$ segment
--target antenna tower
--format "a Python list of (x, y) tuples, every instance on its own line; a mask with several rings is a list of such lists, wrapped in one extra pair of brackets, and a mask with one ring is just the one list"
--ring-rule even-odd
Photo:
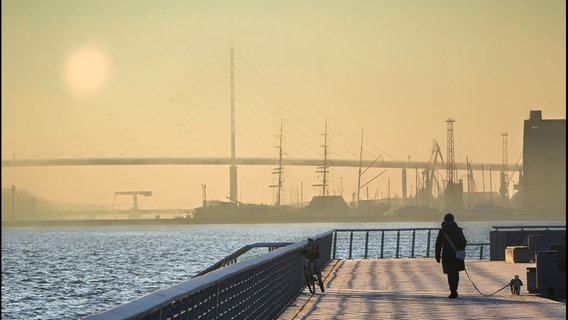
[(456, 182), (457, 174), (457, 169), (455, 161), (454, 138), (454, 132), (453, 125), (455, 120), (450, 118), (446, 120), (447, 126), (447, 176), (448, 184), (453, 184)]

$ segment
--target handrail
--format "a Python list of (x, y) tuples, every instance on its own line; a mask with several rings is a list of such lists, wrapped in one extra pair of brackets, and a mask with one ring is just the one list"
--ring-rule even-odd
[(291, 242), (278, 242), (276, 243), (258, 243), (248, 244), (237, 250), (231, 254), (225, 257), (209, 267), (201, 271), (192, 277), (192, 278), (203, 275), (210, 272), (232, 264), (237, 262), (238, 257), (239, 257), (254, 248), (258, 248), (267, 247), (269, 252), (274, 250), (277, 248), (283, 247), (292, 244)]
[(414, 230), (418, 231), (439, 230), (441, 229), (438, 227), (420, 227), (418, 228), (367, 228), (358, 228), (354, 229), (350, 228), (338, 228), (333, 230), (336, 231), (343, 232), (354, 231), (398, 231), (396, 230), (403, 231), (414, 231)]
[[(378, 228), (356, 229), (334, 229), (334, 242), (332, 252), (333, 259), (341, 258), (348, 259), (360, 258), (367, 259), (371, 256), (370, 249), (374, 249), (375, 253), (374, 258), (400, 258), (404, 255), (401, 254), (401, 234), (412, 231), (412, 236), (411, 240), (402, 239), (402, 241), (406, 243), (410, 249), (410, 254), (407, 256), (411, 258), (420, 257), (430, 257), (433, 246), (432, 243), (432, 231), (440, 230), (440, 227), (422, 227), (420, 228)], [(490, 243), (468, 243), (466, 250), (469, 254), (467, 255), (474, 257), (471, 253), (477, 251), (471, 247), (479, 247), (479, 260), (483, 260), (484, 256), (484, 247), (490, 245)], [(385, 233), (396, 233), (396, 244), (389, 245), (385, 240)], [(348, 244), (344, 243), (338, 243), (338, 233), (349, 233), (349, 237)], [(427, 231), (427, 233), (422, 239), (423, 241), (417, 240), (417, 231)], [(371, 232), (380, 233), (380, 239), (375, 239), (374, 245), (370, 236)], [(365, 232), (364, 240), (360, 238), (355, 240), (355, 234), (359, 234)], [(423, 254), (417, 253), (417, 247), (425, 251)], [(339, 257), (339, 251), (346, 252), (346, 255)], [(354, 248), (354, 241), (358, 240), (359, 246)]]
[[(301, 293), (305, 285), (302, 273), (303, 257), (301, 252), (307, 245), (307, 240), (294, 243), (256, 243), (245, 246), (203, 271), (202, 274), (172, 287), (159, 290), (127, 303), (103, 312), (88, 316), (82, 319), (91, 320), (132, 319), (195, 319), (199, 318), (208, 319), (237, 318), (245, 316), (251, 319), (277, 318)], [(365, 232), (365, 258), (369, 257), (370, 232), (381, 232), (381, 258), (384, 258), (385, 240), (385, 232), (396, 232), (396, 258), (400, 258), (401, 233), (412, 231), (411, 250), (411, 258), (416, 256), (415, 248), (417, 231), (427, 231), (426, 257), (430, 257), (431, 232), (440, 228), (403, 228), (399, 229), (333, 229), (313, 237), (320, 248), (320, 257), (316, 262), (322, 271), (331, 259), (336, 259), (338, 248), (346, 249), (347, 244), (338, 243), (338, 233), (349, 232), (349, 259), (352, 258), (355, 233)], [(257, 247), (269, 247), (269, 252), (253, 258), (235, 263), (237, 258), (247, 251)], [(479, 260), (483, 259), (483, 248), (490, 243), (471, 243), (467, 246), (480, 246)], [(407, 243), (405, 238), (402, 243)]]
[[(200, 318), (209, 319), (241, 318), (245, 316), (251, 319), (276, 319), (301, 293), (304, 287), (302, 268), (304, 256), (300, 253), (307, 245), (307, 239), (280, 248), (256, 257), (217, 269), (169, 288), (159, 290), (127, 303), (106, 311), (82, 318), (88, 320), (145, 319), (196, 319)], [(333, 231), (328, 231), (312, 237), (320, 247), (320, 258), (316, 261), (323, 270), (330, 260)]]
[(495, 229), (495, 231), (499, 231), (499, 229), (519, 229), (523, 230), (528, 229), (543, 229), (547, 230), (552, 229), (566, 229), (566, 225), (538, 225), (536, 226), (493, 226), (491, 227)]
[[(86, 320), (137, 319), (167, 319), (184, 318), (195, 319), (200, 318), (215, 319), (225, 317), (229, 318), (258, 313), (258, 318), (267, 317), (273, 317), (283, 311), (301, 293), (303, 285), (300, 277), (302, 261), (301, 251), (308, 241), (302, 241), (249, 260), (243, 261), (189, 280), (165, 289), (158, 290), (142, 297), (104, 312), (85, 317)], [(274, 308), (267, 308), (267, 303)]]

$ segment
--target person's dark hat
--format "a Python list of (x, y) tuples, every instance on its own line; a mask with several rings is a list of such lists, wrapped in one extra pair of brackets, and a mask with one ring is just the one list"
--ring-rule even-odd
[(450, 222), (454, 221), (454, 216), (452, 215), (454, 214), (448, 213), (444, 216), (444, 221), (448, 221)]

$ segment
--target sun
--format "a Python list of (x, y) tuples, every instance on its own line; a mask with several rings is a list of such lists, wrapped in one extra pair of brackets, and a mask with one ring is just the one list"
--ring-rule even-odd
[(111, 68), (108, 56), (100, 45), (86, 44), (69, 51), (64, 60), (62, 77), (66, 88), (73, 97), (77, 99), (85, 99), (97, 96), (106, 89), (109, 83)]

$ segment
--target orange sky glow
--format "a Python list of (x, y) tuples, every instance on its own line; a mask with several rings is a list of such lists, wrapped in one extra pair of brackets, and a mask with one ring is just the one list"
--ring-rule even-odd
[[(230, 48), (234, 48), (234, 59), (237, 157), (278, 158), (278, 134), (282, 123), (284, 157), (307, 159), (323, 158), (323, 130), (327, 120), (330, 158), (358, 160), (361, 131), (364, 130), (364, 159), (429, 161), (433, 140), (437, 141), (446, 157), (446, 118), (454, 119), (456, 158), (457, 162), (502, 163), (502, 132), (508, 133), (508, 163), (518, 164), (522, 153), (522, 127), (531, 110), (541, 110), (544, 119), (566, 119), (566, 2), (558, 0), (444, 1), (133, 1), (74, 1), (2, 0), (2, 160), (19, 159), (185, 157), (230, 157)], [(82, 203), (98, 207), (111, 207), (115, 190), (152, 190), (152, 197), (139, 199), (141, 208), (192, 208), (201, 205), (203, 184), (207, 186), (207, 199), (225, 200), (229, 193), (229, 166), (180, 166), (103, 166), (2, 168), (2, 188), (15, 187), (51, 201)], [(275, 179), (272, 166), (239, 166), (239, 201), (272, 204)], [(291, 203), (309, 199), (321, 190), (311, 185), (321, 182), (315, 167), (285, 167), (283, 203)], [(401, 170), (389, 169), (363, 191), (365, 198), (401, 197)], [(357, 183), (358, 168), (330, 168), (330, 194), (341, 194), (350, 202)], [(409, 195), (415, 185), (414, 171), (408, 174)], [(383, 169), (370, 169), (363, 181), (367, 181)], [(497, 191), (498, 172), (493, 172), (493, 190)]]

